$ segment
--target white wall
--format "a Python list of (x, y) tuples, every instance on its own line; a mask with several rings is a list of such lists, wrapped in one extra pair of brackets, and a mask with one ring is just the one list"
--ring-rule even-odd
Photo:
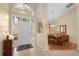
[(3, 52), (2, 48), (2, 44), (3, 40), (5, 37), (6, 36), (1, 34), (1, 33), (5, 32), (9, 32), (9, 17), (8, 8), (8, 4), (0, 4), (0, 51), (0, 55), (2, 55), (2, 50)]

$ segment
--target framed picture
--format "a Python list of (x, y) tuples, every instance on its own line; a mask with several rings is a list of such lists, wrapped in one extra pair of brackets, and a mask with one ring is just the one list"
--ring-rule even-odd
[(42, 33), (43, 31), (43, 23), (42, 22), (38, 22), (38, 33)]
[(67, 26), (65, 25), (60, 25), (60, 34), (66, 34), (67, 32)]

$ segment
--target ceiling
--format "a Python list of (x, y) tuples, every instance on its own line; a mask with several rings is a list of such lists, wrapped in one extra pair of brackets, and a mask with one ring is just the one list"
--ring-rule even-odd
[[(69, 3), (49, 3), (48, 6), (48, 18), (49, 20), (53, 20), (57, 18), (65, 13), (69, 10), (73, 8), (71, 7), (74, 7), (75, 4)], [(71, 4), (71, 5), (70, 6), (70, 4)], [(67, 9), (67, 7), (68, 7), (68, 8)]]
[[(66, 8), (67, 5), (69, 5), (70, 3), (48, 3), (48, 18), (49, 20), (53, 20), (59, 17), (59, 16), (62, 16), (65, 13), (74, 7), (75, 4), (73, 4), (70, 8)], [(33, 11), (37, 10), (35, 9), (37, 4), (32, 4), (30, 3), (30, 4), (28, 4), (29, 6), (27, 6), (27, 8), (26, 8), (27, 10), (25, 11), (24, 7), (24, 8), (22, 3), (19, 3), (20, 4), (16, 3), (12, 5), (13, 7), (12, 8), (14, 11), (16, 11), (16, 12), (25, 13), (26, 14), (28, 10), (28, 14), (32, 14)], [(5, 5), (4, 4), (2, 5), (1, 3), (0, 6), (2, 6), (3, 7), (6, 6), (6, 4)], [(38, 14), (40, 14), (41, 13), (41, 9), (39, 9), (40, 12)], [(29, 7), (29, 6), (31, 6)], [(30, 7), (32, 7), (30, 8)], [(32, 11), (32, 10), (34, 10)], [(4, 6), (3, 6), (4, 5)]]
[(12, 11), (13, 9), (13, 13), (14, 12), (25, 14), (34, 15), (33, 11), (32, 11), (31, 7), (26, 4), (20, 3), (15, 3), (13, 6)]

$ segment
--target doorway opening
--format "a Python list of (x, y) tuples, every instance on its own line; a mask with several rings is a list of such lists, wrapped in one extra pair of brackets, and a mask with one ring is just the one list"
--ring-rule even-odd
[(34, 14), (31, 8), (26, 4), (25, 5), (23, 4), (14, 4), (14, 6), (13, 4), (14, 8), (12, 8), (11, 19), (11, 34), (14, 36), (13, 47), (16, 47), (18, 51), (21, 50), (28, 49), (29, 48), (33, 48), (33, 47), (35, 44), (35, 19)]
[[(48, 49), (51, 50), (76, 50), (77, 48), (77, 44), (69, 40), (71, 39), (69, 38), (70, 36), (67, 32), (67, 25), (60, 25), (58, 26), (54, 24), (49, 24), (49, 28), (48, 41)], [(56, 30), (58, 31), (55, 31)]]

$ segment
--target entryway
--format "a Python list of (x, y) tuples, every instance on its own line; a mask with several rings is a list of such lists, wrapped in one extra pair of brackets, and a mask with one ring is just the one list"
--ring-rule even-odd
[[(11, 34), (14, 36), (13, 45), (14, 48), (17, 48), (18, 51), (26, 49), (33, 48), (35, 44), (35, 18), (32, 10), (27, 4), (23, 5), (25, 4), (14, 4), (14, 6), (13, 4), (14, 8), (11, 14)], [(28, 7), (28, 8), (27, 9), (27, 7)], [(25, 8), (26, 8), (26, 9), (25, 10)], [(29, 9), (29, 10), (28, 11), (28, 9)], [(30, 9), (31, 9), (31, 10), (30, 11)], [(26, 10), (27, 10), (27, 11), (26, 12)], [(30, 14), (30, 12), (31, 12), (31, 13)]]

